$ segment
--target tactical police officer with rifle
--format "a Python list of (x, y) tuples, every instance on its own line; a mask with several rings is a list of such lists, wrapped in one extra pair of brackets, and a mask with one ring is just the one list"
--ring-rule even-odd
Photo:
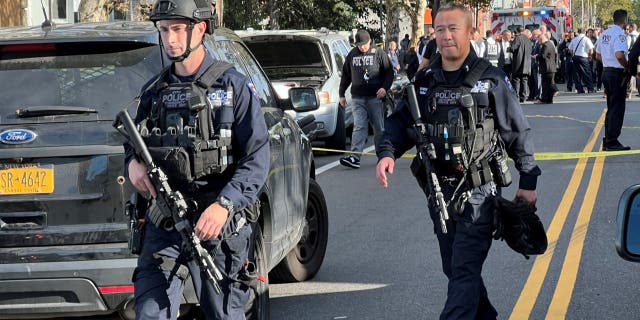
[(250, 274), (247, 265), (252, 238), (252, 223), (258, 219), (257, 195), (267, 179), (269, 160), (268, 133), (255, 89), (248, 79), (226, 63), (214, 60), (202, 43), (205, 35), (213, 33), (215, 15), (208, 0), (156, 0), (150, 18), (157, 27), (164, 52), (173, 63), (143, 87), (135, 119), (136, 128), (127, 114), (120, 113), (116, 126), (127, 133), (130, 143), (125, 144), (127, 175), (136, 189), (150, 198), (149, 206), (141, 206), (147, 213), (140, 223), (134, 223), (142, 242), (132, 246), (140, 249), (138, 264), (133, 276), (135, 288), (135, 310), (137, 319), (176, 319), (185, 282), (191, 276), (204, 315), (209, 319), (245, 319), (244, 309), (249, 297)]
[[(436, 41), (441, 55), (429, 66), (416, 74), (414, 91), (408, 90), (408, 101), (386, 119), (384, 135), (376, 147), (379, 160), (376, 170), (376, 177), (381, 186), (388, 187), (387, 173), (393, 173), (395, 160), (416, 145), (418, 154), (410, 166), (420, 186), (427, 195), (430, 214), (439, 243), (443, 270), (449, 280), (447, 301), (439, 319), (497, 319), (497, 312), (490, 302), (481, 274), (483, 264), (488, 254), (496, 228), (494, 224), (495, 199), (500, 199), (500, 188), (509, 185), (511, 178), (506, 161), (507, 155), (514, 160), (516, 168), (520, 172), (519, 188), (516, 194), (517, 208), (525, 207), (524, 213), (531, 213), (537, 199), (536, 191), (537, 177), (542, 173), (534, 162), (531, 129), (508, 79), (503, 72), (470, 50), (470, 42), (473, 35), (471, 12), (463, 6), (451, 3), (441, 7), (435, 19)], [(543, 229), (544, 247), (540, 250), (522, 250), (523, 254), (539, 253), (547, 247)]]

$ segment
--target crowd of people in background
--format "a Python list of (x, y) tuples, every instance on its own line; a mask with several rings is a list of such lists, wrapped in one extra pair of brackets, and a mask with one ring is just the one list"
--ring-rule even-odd
[[(507, 29), (495, 35), (488, 29), (484, 37), (476, 30), (470, 45), (477, 56), (485, 58), (505, 72), (521, 103), (528, 102), (539, 104), (552, 104), (560, 90), (556, 84), (564, 84), (566, 92), (581, 94), (603, 92), (603, 63), (595, 58), (599, 35), (605, 30), (600, 28), (590, 28), (585, 31), (580, 27), (574, 32), (565, 32), (562, 39), (557, 39), (552, 32), (543, 25), (537, 29), (531, 30), (521, 26), (512, 31)], [(407, 33), (398, 44), (392, 40), (388, 45), (387, 51), (395, 70), (405, 72), (408, 78), (412, 79), (417, 71), (428, 65), (438, 51), (434, 37), (434, 28), (427, 28), (424, 36), (420, 37), (416, 46), (411, 46), (411, 39)], [(637, 24), (633, 23), (626, 26), (625, 32), (627, 37), (628, 48), (631, 49), (639, 35)], [(627, 90), (629, 98), (633, 89), (639, 86), (640, 79), (630, 82)], [(640, 89), (637, 89), (637, 96), (640, 96)]]

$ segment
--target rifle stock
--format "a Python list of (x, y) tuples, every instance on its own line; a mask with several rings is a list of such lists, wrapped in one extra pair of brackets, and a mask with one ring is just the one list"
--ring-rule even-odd
[(410, 84), (407, 88), (408, 101), (411, 114), (414, 121), (414, 128), (416, 132), (416, 142), (417, 156), (424, 169), (425, 177), (415, 177), (426, 181), (423, 192), (434, 201), (435, 207), (439, 214), (442, 233), (447, 234), (446, 222), (449, 218), (446, 202), (439, 183), (439, 180), (431, 165), (431, 160), (436, 157), (433, 145), (426, 138), (426, 130), (425, 126), (422, 122), (414, 85)]
[(147, 167), (147, 174), (157, 193), (156, 204), (165, 216), (169, 216), (173, 221), (173, 226), (180, 233), (188, 251), (204, 273), (215, 289), (216, 293), (220, 294), (221, 290), (219, 282), (223, 280), (222, 274), (214, 263), (214, 259), (202, 245), (186, 215), (193, 210), (188, 205), (180, 191), (173, 191), (163, 170), (154, 163), (148, 149), (129, 114), (126, 109), (119, 112), (113, 125), (132, 145), (136, 154), (144, 163)]

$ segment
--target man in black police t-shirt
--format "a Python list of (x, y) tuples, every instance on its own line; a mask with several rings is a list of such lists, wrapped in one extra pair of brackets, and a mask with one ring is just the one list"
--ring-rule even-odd
[(390, 60), (384, 51), (372, 43), (369, 33), (365, 30), (359, 30), (355, 35), (356, 48), (353, 48), (347, 56), (343, 68), (339, 91), (340, 103), (342, 107), (346, 106), (345, 92), (351, 85), (352, 105), (352, 110), (354, 121), (351, 143), (351, 149), (352, 153), (340, 159), (340, 164), (355, 169), (360, 168), (360, 155), (363, 150), (368, 134), (368, 122), (372, 123), (374, 134), (374, 140), (377, 141), (382, 134), (384, 117), (383, 100), (392, 84), (394, 73)]

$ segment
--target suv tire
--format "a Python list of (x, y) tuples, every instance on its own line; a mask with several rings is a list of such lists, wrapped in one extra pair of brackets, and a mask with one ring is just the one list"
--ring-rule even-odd
[(312, 278), (317, 274), (324, 259), (328, 240), (328, 211), (324, 195), (319, 185), (314, 179), (310, 179), (307, 206), (305, 231), (300, 241), (287, 255), (271, 272), (272, 279), (282, 282), (298, 282), (307, 280)]
[(333, 135), (325, 140), (327, 148), (330, 148), (340, 150), (346, 150), (346, 137), (345, 116), (345, 112), (342, 106), (338, 105), (338, 113), (336, 121), (336, 127)]

